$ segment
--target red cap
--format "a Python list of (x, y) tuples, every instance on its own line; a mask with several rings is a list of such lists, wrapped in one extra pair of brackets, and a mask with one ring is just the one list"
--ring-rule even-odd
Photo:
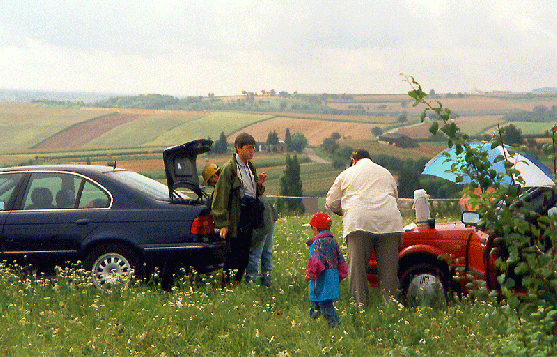
[(317, 212), (319, 213), (314, 214), (310, 221), (310, 226), (314, 227), (318, 229), (330, 229), (332, 222), (330, 216), (325, 213), (321, 212)]

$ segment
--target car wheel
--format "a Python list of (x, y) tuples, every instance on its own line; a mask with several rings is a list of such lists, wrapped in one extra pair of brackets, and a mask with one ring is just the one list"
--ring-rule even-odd
[(441, 268), (436, 265), (427, 263), (422, 263), (409, 268), (401, 275), (401, 288), (404, 300), (409, 305), (441, 305), (446, 303), (448, 285), (446, 277)]
[(109, 291), (117, 286), (123, 287), (127, 285), (133, 276), (142, 276), (142, 266), (137, 255), (128, 248), (116, 245), (100, 246), (92, 250), (88, 256), (85, 263), (86, 269), (91, 271), (93, 283), (99, 289), (105, 291)]

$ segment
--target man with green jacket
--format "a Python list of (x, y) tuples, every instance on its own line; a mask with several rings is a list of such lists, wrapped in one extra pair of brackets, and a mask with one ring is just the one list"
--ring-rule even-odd
[(220, 229), (220, 236), (227, 239), (228, 245), (227, 255), (225, 261), (225, 270), (227, 274), (229, 269), (238, 269), (234, 279), (240, 283), (248, 264), (249, 252), (254, 227), (261, 225), (263, 206), (257, 198), (264, 190), (263, 184), (267, 176), (264, 172), (257, 176), (255, 167), (249, 160), (253, 159), (256, 141), (249, 133), (241, 133), (236, 137), (235, 144), (236, 151), (231, 160), (224, 164), (221, 169), (221, 173), (213, 194), (212, 213), (216, 227)]

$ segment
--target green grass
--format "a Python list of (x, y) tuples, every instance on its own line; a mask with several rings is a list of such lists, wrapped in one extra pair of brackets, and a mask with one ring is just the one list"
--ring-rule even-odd
[(465, 121), (461, 121), (457, 118), (456, 122), (462, 132), (472, 135), (488, 134), (492, 134), (498, 123), (504, 125), (504, 121), (500, 118), (502, 116), (492, 115), (490, 116), (484, 116), (481, 120)]
[[(143, 117), (143, 118), (118, 126), (90, 141), (86, 146), (91, 147), (133, 147), (151, 145), (160, 136), (182, 125), (187, 125), (188, 122), (193, 121), (202, 115), (196, 112), (176, 112), (168, 111), (160, 113)], [(165, 145), (162, 142), (153, 145)]]
[[(286, 160), (286, 154), (280, 153), (273, 153), (269, 154), (261, 153), (256, 153), (256, 155), (253, 160), (252, 160), (258, 171), (261, 170), (278, 166), (285, 166)], [(298, 162), (301, 164), (310, 162), (309, 158), (304, 155), (300, 154), (290, 153), (292, 159), (296, 154)]]
[(316, 197), (324, 197), (334, 182), (335, 179), (341, 171), (341, 170), (333, 168), (330, 163), (312, 163), (305, 165), (301, 165), (301, 179), (304, 196)]
[(504, 126), (512, 124), (518, 129), (522, 131), (522, 134), (527, 135), (538, 134), (542, 134), (546, 132), (551, 132), (551, 130), (555, 124), (554, 122), (509, 122), (504, 124)]
[(161, 134), (152, 140), (145, 143), (145, 145), (163, 145), (169, 143), (184, 143), (202, 137), (217, 140), (222, 132), (228, 135), (257, 122), (270, 118), (272, 116), (266, 115), (260, 115), (237, 112), (214, 112), (187, 122)]
[(0, 102), (0, 131), (4, 137), (10, 140), (4, 140), (2, 147), (2, 151), (8, 151), (25, 149), (31, 147), (55, 134), (71, 125), (81, 122), (89, 120), (102, 114), (98, 111), (86, 111), (70, 109), (62, 109), (40, 108), (33, 104), (25, 103), (12, 103)]
[[(341, 283), (341, 299), (335, 303), (342, 325), (331, 330), (323, 319), (315, 321), (308, 318), (308, 285), (303, 279), (307, 258), (307, 248), (304, 243), (310, 237), (308, 227), (301, 227), (308, 217), (279, 218), (275, 232), (273, 286), (269, 288), (243, 284), (220, 289), (220, 273), (182, 277), (171, 292), (164, 292), (154, 285), (134, 284), (108, 295), (99, 293), (81, 271), (63, 270), (55, 282), (46, 280), (24, 280), (5, 268), (0, 269), (0, 325), (0, 354), (8, 356), (82, 356), (86, 355), (181, 356), (420, 356), (472, 356), (497, 355), (518, 351), (518, 324), (512, 314), (508, 318), (505, 309), (492, 303), (466, 300), (438, 308), (421, 307), (407, 308), (393, 301), (384, 301), (373, 291), (373, 299), (367, 311), (363, 311), (349, 300), (347, 280)], [(340, 237), (341, 221), (335, 216), (333, 228), (336, 237)]]

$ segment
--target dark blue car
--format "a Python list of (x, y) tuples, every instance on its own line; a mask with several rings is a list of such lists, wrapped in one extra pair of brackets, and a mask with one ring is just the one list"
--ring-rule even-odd
[[(164, 153), (164, 157), (168, 186), (134, 172), (109, 166), (79, 165), (50, 165), (17, 167), (0, 169), (0, 260), (10, 262), (15, 261), (44, 270), (69, 262), (82, 261), (85, 268), (92, 271), (93, 281), (98, 288), (107, 289), (123, 277), (127, 277), (133, 270), (138, 277), (147, 277), (155, 266), (171, 273), (178, 266), (189, 266), (201, 271), (216, 269), (223, 261), (225, 243), (216, 232), (209, 210), (202, 201), (196, 166), (197, 155), (210, 150), (211, 140), (198, 140), (187, 144), (169, 148)], [(190, 198), (176, 190), (185, 187), (196, 193), (198, 197)]]

